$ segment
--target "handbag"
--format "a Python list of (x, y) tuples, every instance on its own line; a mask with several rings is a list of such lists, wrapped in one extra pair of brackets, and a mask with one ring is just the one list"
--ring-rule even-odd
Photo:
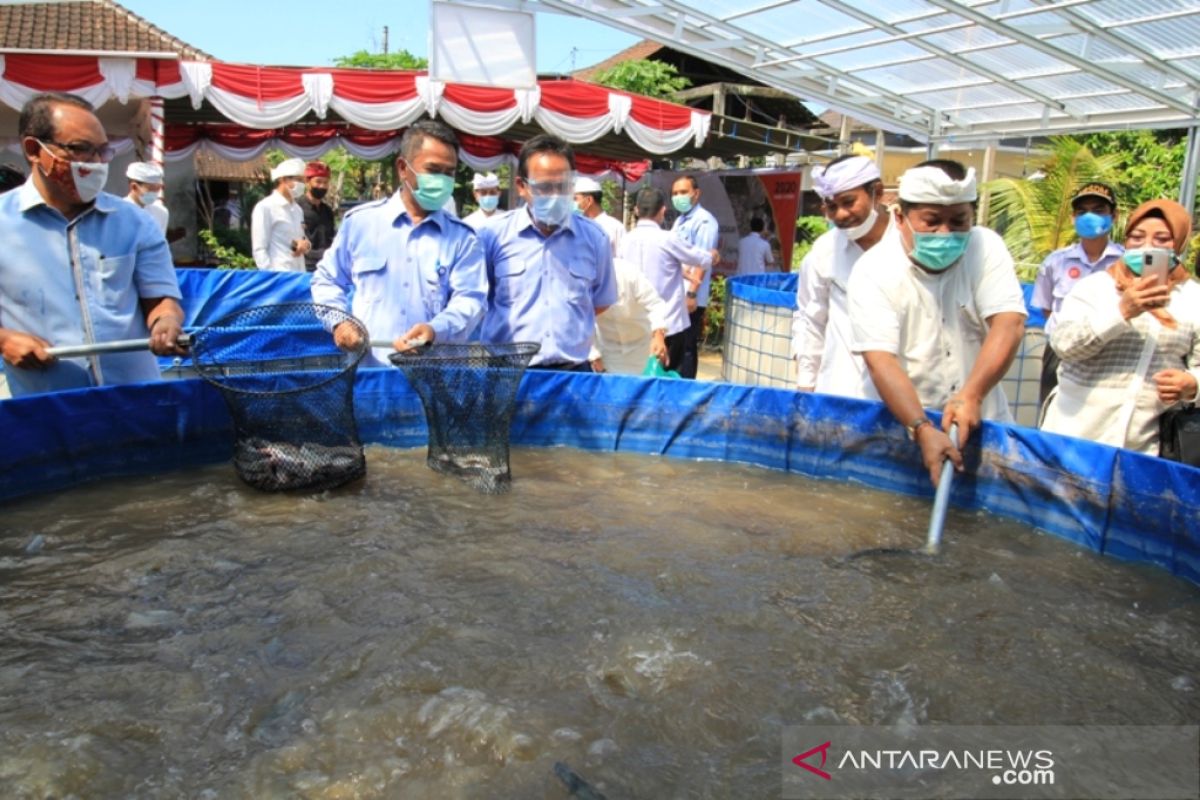
[(1160, 457), (1200, 468), (1200, 407), (1191, 407), (1168, 410), (1161, 415), (1159, 422), (1159, 453)]

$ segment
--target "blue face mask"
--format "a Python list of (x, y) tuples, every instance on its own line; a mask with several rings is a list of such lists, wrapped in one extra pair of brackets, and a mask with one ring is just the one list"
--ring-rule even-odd
[(693, 203), (690, 195), (674, 195), (672, 198), (672, 204), (678, 213), (685, 214), (691, 210), (693, 206)]
[(531, 209), (533, 217), (538, 223), (548, 227), (556, 227), (563, 224), (573, 212), (573, 196), (565, 194), (550, 194), (548, 195), (533, 195)]
[(971, 232), (928, 233), (914, 232), (914, 248), (909, 252), (910, 257), (931, 272), (943, 272), (962, 258), (969, 241)]
[(1170, 269), (1174, 269), (1180, 262), (1179, 256), (1174, 253), (1161, 248), (1141, 248), (1139, 249), (1127, 250), (1122, 257), (1122, 260), (1132, 273), (1137, 276), (1142, 276), (1145, 264), (1145, 257), (1148, 252), (1170, 252)]
[(1075, 217), (1074, 222), (1075, 230), (1079, 237), (1085, 239), (1096, 238), (1108, 234), (1113, 225), (1113, 219), (1111, 215), (1104, 215), (1094, 212), (1087, 212)]
[(500, 199), (498, 195), (483, 195), (478, 198), (479, 205), (482, 210), (489, 213), (494, 211), (498, 207), (499, 199)]
[(454, 177), (447, 175), (418, 173), (410, 169), (417, 178), (417, 188), (408, 187), (417, 203), (426, 211), (435, 211), (443, 207), (452, 195), (454, 187)]

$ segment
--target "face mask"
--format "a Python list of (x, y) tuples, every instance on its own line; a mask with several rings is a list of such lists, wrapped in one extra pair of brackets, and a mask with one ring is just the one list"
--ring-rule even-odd
[(583, 209), (578, 201), (573, 201), (573, 212), (577, 214), (583, 214)]
[(690, 195), (674, 195), (672, 198), (672, 203), (674, 207), (679, 213), (684, 214), (690, 211), (693, 207), (693, 203)]
[(143, 191), (139, 198), (139, 203), (143, 206), (147, 206), (153, 204), (159, 199), (160, 195), (159, 191)]
[(321, 200), (327, 195), (328, 189), (324, 188), (312, 187), (309, 191), (313, 198), (317, 200)]
[(970, 232), (930, 233), (914, 232), (914, 246), (909, 256), (931, 272), (941, 272), (949, 268), (961, 258), (968, 244), (970, 236)]
[(878, 214), (877, 209), (873, 206), (866, 220), (858, 226), (842, 229), (848, 238), (852, 240), (857, 240), (868, 234), (872, 230), (878, 219)]
[(1171, 268), (1172, 269), (1180, 263), (1180, 259), (1175, 253), (1164, 248), (1139, 248), (1141, 249), (1127, 250), (1123, 255), (1122, 259), (1131, 272), (1135, 275), (1140, 277), (1143, 273), (1147, 253), (1169, 253)]
[(1074, 220), (1075, 231), (1082, 238), (1095, 238), (1105, 235), (1112, 229), (1113, 219), (1111, 215), (1104, 215), (1093, 212), (1087, 212), (1078, 216)]
[(94, 200), (98, 195), (107, 181), (109, 165), (104, 163), (93, 163), (69, 162), (75, 189), (81, 200), (86, 203)]
[(295, 181), (289, 184), (289, 192), (292, 199), (297, 200), (301, 198), (306, 191), (306, 185), (301, 181)]
[(409, 170), (417, 177), (417, 185), (415, 189), (410, 185), (408, 187), (414, 198), (421, 208), (427, 211), (435, 211), (441, 209), (451, 197), (454, 187), (454, 180), (451, 175), (416, 173), (410, 166)]
[(495, 211), (498, 206), (499, 200), (500, 199), (498, 195), (484, 195), (479, 198), (479, 205), (481, 209), (488, 213)]
[(538, 223), (548, 227), (555, 227), (564, 223), (570, 215), (573, 201), (571, 195), (561, 194), (553, 194), (551, 195), (537, 195), (533, 197), (531, 209), (533, 217)]

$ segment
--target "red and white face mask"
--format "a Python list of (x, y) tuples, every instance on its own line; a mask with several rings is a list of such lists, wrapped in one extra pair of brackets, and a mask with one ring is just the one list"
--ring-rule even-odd
[[(38, 141), (42, 151), (54, 158), (55, 168), (43, 172), (46, 179), (75, 194), (81, 202), (86, 203), (93, 201), (106, 184), (110, 165), (102, 162), (81, 162), (71, 161), (54, 153), (43, 143)], [(67, 165), (68, 169), (62, 169), (59, 165)]]

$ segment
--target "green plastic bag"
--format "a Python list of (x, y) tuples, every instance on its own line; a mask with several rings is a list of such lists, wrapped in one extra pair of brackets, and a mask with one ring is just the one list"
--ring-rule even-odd
[(682, 376), (676, 371), (665, 369), (657, 357), (650, 356), (643, 371), (642, 376), (659, 377), (673, 379), (678, 379)]

